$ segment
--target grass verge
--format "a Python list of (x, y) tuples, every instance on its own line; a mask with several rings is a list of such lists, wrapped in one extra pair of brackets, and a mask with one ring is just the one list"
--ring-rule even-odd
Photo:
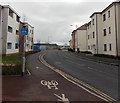
[[(21, 54), (15, 54), (17, 55), (4, 56), (2, 57), (2, 61), (0, 61), (1, 64), (2, 62), (2, 75), (20, 75), (22, 70), (22, 59)], [(26, 57), (30, 55), (31, 54), (36, 53), (41, 51), (28, 51), (30, 52), (26, 52), (25, 55)]]

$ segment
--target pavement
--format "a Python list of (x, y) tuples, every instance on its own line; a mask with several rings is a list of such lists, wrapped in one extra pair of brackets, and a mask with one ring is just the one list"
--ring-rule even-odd
[(84, 53), (80, 53), (74, 52), (72, 53), (71, 51), (71, 54), (80, 58), (91, 60), (97, 62), (110, 65), (119, 66), (120, 66), (120, 60), (116, 59), (108, 58), (95, 56), (93, 55), (87, 55)]
[(30, 72), (29, 75), (24, 75), (23, 77), (19, 76), (13, 77), (2, 77), (2, 100), (5, 101), (27, 101), (29, 102), (30, 101), (43, 103), (47, 101), (47, 102), (52, 103), (59, 101), (62, 101), (58, 103), (74, 103), (75, 101), (79, 103), (107, 103), (105, 100), (94, 94), (93, 94), (73, 83), (64, 78), (60, 75), (54, 71), (42, 64), (39, 59), (39, 55), (41, 55), (41, 53), (35, 53), (37, 54), (33, 54), (28, 57), (27, 58), (27, 68), (29, 71)]

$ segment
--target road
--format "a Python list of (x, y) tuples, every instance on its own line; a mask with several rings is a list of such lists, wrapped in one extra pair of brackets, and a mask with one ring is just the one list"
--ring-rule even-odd
[(83, 59), (79, 57), (74, 56), (73, 53), (66, 51), (59, 51), (55, 50), (57, 51), (47, 51), (45, 56), (44, 57), (45, 60), (51, 65), (72, 76), (73, 77), (78, 79), (82, 81), (99, 90), (108, 95), (117, 100), (118, 96), (118, 68), (117, 66), (113, 66), (105, 64), (99, 63), (92, 61)]
[[(49, 68), (43, 64), (40, 57), (44, 54), (41, 53), (36, 53), (27, 57), (27, 68), (29, 71), (29, 76), (28, 74), (23, 76), (24, 77), (18, 76), (8, 76), (2, 77), (2, 97), (3, 101), (16, 101), (16, 102), (20, 101), (24, 102), (24, 101), (36, 103), (36, 102), (41, 103), (47, 103), (45, 102), (52, 103), (75, 103), (76, 100), (76, 102), (85, 103), (108, 103), (104, 99), (97, 95), (87, 90), (86, 90), (80, 86), (75, 84), (76, 83), (71, 82), (59, 74)], [(52, 53), (60, 53), (51, 51), (47, 53), (49, 54), (48, 55)], [(59, 64), (60, 63), (56, 61), (55, 63)], [(56, 102), (58, 101), (63, 101), (61, 102)]]

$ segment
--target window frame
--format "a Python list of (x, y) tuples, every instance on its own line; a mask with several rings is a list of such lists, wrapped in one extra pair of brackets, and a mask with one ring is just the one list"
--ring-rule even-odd
[(106, 14), (103, 14), (103, 21), (106, 21)]
[(105, 37), (107, 35), (106, 30), (107, 29), (103, 29), (103, 33)]
[(107, 44), (104, 44), (104, 51), (107, 51)]
[(9, 42), (7, 44), (7, 49), (12, 49), (12, 44), (13, 43)]
[(10, 26), (8, 26), (8, 32), (13, 33), (13, 28)]

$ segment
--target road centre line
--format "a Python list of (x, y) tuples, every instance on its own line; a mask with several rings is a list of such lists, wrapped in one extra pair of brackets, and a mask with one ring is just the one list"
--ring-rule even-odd
[[(89, 88), (90, 90), (93, 90), (95, 93), (94, 93), (90, 91), (91, 94), (94, 94), (95, 96), (97, 96), (97, 97), (101, 97), (102, 100), (104, 98), (104, 100), (109, 101), (109, 102), (113, 102), (114, 101), (116, 102), (116, 100), (109, 96), (99, 90), (98, 90), (95, 88), (87, 84), (87, 83), (85, 83), (59, 70), (60, 70), (54, 67), (49, 64), (43, 58), (45, 54), (42, 54), (41, 56), (39, 56), (39, 59), (42, 63), (53, 70), (61, 75), (61, 74), (68, 78), (73, 80), (74, 82), (77, 82), (78, 85), (83, 85), (84, 87)], [(97, 94), (99, 94), (98, 96)], [(89, 91), (88, 89), (87, 89)], [(84, 89), (85, 90), (85, 89)], [(96, 93), (96, 94), (95, 93)], [(100, 96), (99, 96), (100, 95)]]

